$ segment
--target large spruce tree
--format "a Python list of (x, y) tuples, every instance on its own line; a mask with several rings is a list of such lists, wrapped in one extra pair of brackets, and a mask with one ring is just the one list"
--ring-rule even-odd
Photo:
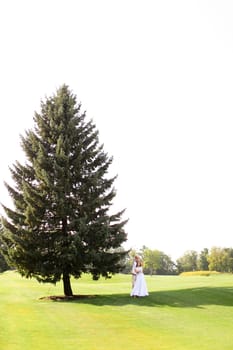
[(70, 90), (68, 86), (64, 85), (58, 89), (54, 95), (42, 101), (40, 113), (35, 113), (34, 120), (34, 128), (26, 132), (21, 138), (23, 150), (27, 158), (24, 165), (17, 161), (10, 168), (14, 185), (6, 184), (9, 193), (13, 199), (14, 209), (3, 206), (6, 214), (2, 219), (3, 229), (1, 233), (1, 243), (2, 251), (8, 262), (18, 270), (23, 277), (35, 277), (38, 281), (55, 283), (62, 279), (65, 296), (73, 296), (70, 280), (71, 275), (78, 279), (83, 272), (91, 273), (94, 280), (102, 276), (108, 277), (122, 269), (122, 259), (127, 253), (119, 247), (127, 239), (124, 227), (126, 221), (122, 220), (123, 210), (114, 214), (110, 213), (112, 202), (116, 194), (113, 185), (115, 177), (108, 178), (108, 172), (112, 159), (103, 150), (103, 146), (99, 144), (98, 132), (92, 121), (87, 121), (85, 113), (81, 113), (81, 105), (77, 103), (76, 97)]

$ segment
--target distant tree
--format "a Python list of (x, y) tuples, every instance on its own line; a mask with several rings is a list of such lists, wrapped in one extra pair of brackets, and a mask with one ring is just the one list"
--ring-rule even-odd
[(174, 263), (169, 256), (164, 253), (161, 251), (155, 249), (155, 250), (150, 249), (144, 246), (141, 250), (143, 256), (144, 262), (144, 273), (153, 275), (154, 274), (166, 275), (169, 274), (175, 274), (176, 272), (176, 267)]
[(64, 292), (65, 296), (72, 296), (73, 292), (71, 286), (70, 277), (79, 278), (83, 272), (91, 273), (94, 279), (98, 279), (101, 275), (107, 278), (121, 270), (123, 258), (128, 253), (118, 249), (127, 238), (124, 229), (125, 221), (121, 219), (124, 211), (120, 211), (114, 214), (109, 212), (116, 193), (113, 187), (115, 177), (107, 178), (109, 167), (112, 161), (103, 150), (103, 146), (99, 144), (98, 132), (92, 121), (86, 121), (86, 114), (81, 112), (81, 105), (76, 103), (76, 98), (65, 84), (53, 96), (42, 101), (40, 113), (35, 113), (34, 119), (35, 125), (34, 129), (27, 131), (25, 137), (21, 136), (23, 150), (27, 160), (24, 165), (17, 161), (10, 169), (15, 186), (5, 184), (13, 200), (14, 210), (4, 206), (6, 217), (2, 219), (4, 229), (1, 235), (1, 241), (4, 247), (3, 252), (11, 264), (25, 277), (35, 277), (38, 281), (55, 283), (61, 279), (63, 280)]
[(143, 253), (144, 259), (144, 271), (145, 273), (149, 273), (151, 275), (156, 274), (157, 271), (160, 267), (160, 262), (161, 264), (160, 257), (161, 252), (158, 250), (145, 249)]
[(177, 274), (177, 269), (176, 265), (169, 256), (162, 252), (160, 252), (160, 265), (156, 272), (159, 275), (172, 275)]
[[(1, 252), (3, 247), (1, 243), (0, 244), (0, 273), (5, 271), (9, 269), (9, 267), (4, 257)], [(0, 222), (0, 235), (3, 229), (2, 225), (1, 224)]]
[(140, 248), (139, 253), (138, 255), (141, 256), (141, 257), (144, 261), (145, 250), (146, 252), (149, 248), (146, 246), (144, 245)]
[(198, 254), (197, 252), (193, 250), (188, 250), (190, 251), (186, 251), (183, 256), (178, 259), (177, 260), (177, 265), (178, 271), (179, 273), (189, 271), (196, 271), (197, 269), (197, 262)]
[(227, 272), (233, 273), (233, 249), (231, 248), (225, 248), (225, 250), (227, 254), (228, 258), (227, 261), (228, 259), (227, 264), (227, 269), (226, 273)]
[(232, 248), (228, 248), (212, 247), (209, 254), (208, 259), (209, 265), (209, 269), (213, 271), (224, 272), (233, 272), (233, 250)]
[(198, 258), (197, 264), (198, 270), (207, 271), (209, 269), (208, 256), (209, 252), (207, 248), (204, 248), (199, 255)]
[(0, 253), (0, 273), (5, 271), (9, 269), (9, 268), (8, 264), (7, 264), (5, 259), (3, 255)]

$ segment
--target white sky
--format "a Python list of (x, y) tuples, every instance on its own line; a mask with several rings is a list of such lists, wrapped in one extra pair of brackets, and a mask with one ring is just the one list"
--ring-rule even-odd
[(200, 250), (214, 246), (232, 247), (233, 221), (233, 7), (233, 1), (155, 0), (97, 0), (37, 0), (2, 0), (0, 4), (0, 97), (1, 124), (0, 133), (0, 201), (6, 204), (10, 201), (2, 180), (9, 181), (8, 167), (16, 160), (23, 160), (19, 136), (26, 129), (33, 126), (32, 118), (35, 110), (39, 112), (40, 100), (54, 93), (63, 82), (69, 85), (87, 112), (87, 117), (93, 119), (100, 134), (100, 142), (104, 144), (104, 150), (114, 157), (113, 172), (119, 174), (115, 186), (118, 194), (114, 201), (116, 209), (126, 208), (125, 218), (130, 218), (126, 228), (128, 235), (127, 247), (140, 248), (145, 245), (152, 249), (159, 249), (175, 259), (188, 250)]

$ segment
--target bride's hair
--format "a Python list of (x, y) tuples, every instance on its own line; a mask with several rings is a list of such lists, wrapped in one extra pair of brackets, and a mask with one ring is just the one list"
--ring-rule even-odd
[(143, 262), (141, 258), (139, 258), (137, 262), (137, 267), (142, 267), (143, 266)]

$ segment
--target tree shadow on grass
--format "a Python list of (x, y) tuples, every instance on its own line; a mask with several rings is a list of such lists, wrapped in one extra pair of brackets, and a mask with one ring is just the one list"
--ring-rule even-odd
[(87, 295), (82, 295), (71, 298), (53, 297), (55, 298), (49, 297), (50, 300), (64, 302), (69, 302), (81, 304), (91, 304), (97, 306), (122, 306), (129, 305), (155, 307), (164, 307), (166, 306), (184, 308), (205, 308), (206, 305), (212, 305), (233, 306), (233, 287), (202, 287), (200, 288), (196, 288), (173, 290), (156, 291), (150, 292), (149, 297), (133, 298), (124, 293), (120, 294)]

